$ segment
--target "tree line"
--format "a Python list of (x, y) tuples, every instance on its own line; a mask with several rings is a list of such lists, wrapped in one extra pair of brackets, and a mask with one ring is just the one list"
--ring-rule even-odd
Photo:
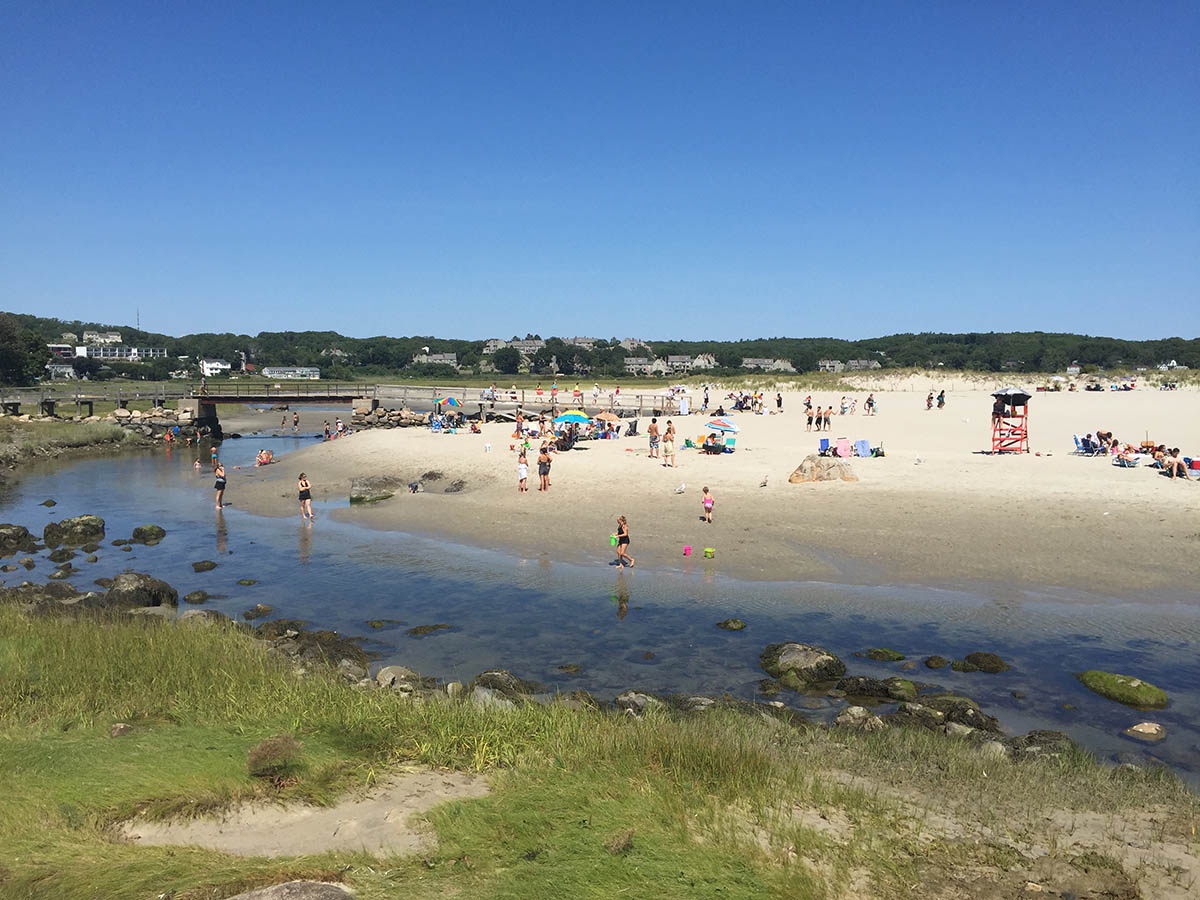
[[(732, 341), (651, 340), (649, 348), (625, 349), (616, 338), (598, 340), (592, 349), (579, 348), (553, 336), (528, 360), (535, 373), (617, 378), (624, 373), (624, 358), (712, 355), (717, 365), (715, 376), (740, 372), (743, 357), (787, 359), (799, 373), (817, 371), (820, 360), (876, 360), (884, 368), (937, 368), (989, 372), (1058, 372), (1075, 362), (1088, 372), (1153, 367), (1172, 360), (1190, 368), (1200, 368), (1200, 339), (1167, 338), (1141, 341), (1063, 333), (1007, 332), (951, 334), (929, 332), (900, 334), (855, 341), (830, 338), (766, 338)], [(317, 366), (326, 379), (403, 377), (436, 378), (458, 373), (451, 367), (415, 361), (422, 353), (456, 353), (459, 367), (478, 372), (485, 362), (501, 375), (516, 374), (525, 364), (520, 354), (510, 346), (485, 355), (485, 342), (424, 336), (352, 338), (332, 331), (262, 332), (258, 334), (200, 333), (176, 337), (120, 326), (0, 312), (0, 383), (26, 385), (41, 377), (51, 357), (45, 345), (60, 342), (64, 332), (119, 331), (127, 346), (165, 348), (168, 358), (136, 363), (74, 359), (79, 374), (97, 377), (108, 375), (165, 379), (169, 373), (203, 358), (227, 359), (237, 370), (244, 360), (257, 366)]]

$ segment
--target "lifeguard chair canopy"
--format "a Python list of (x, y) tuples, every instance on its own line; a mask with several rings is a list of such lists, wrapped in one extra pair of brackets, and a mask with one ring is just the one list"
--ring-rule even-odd
[(1002, 398), (1009, 406), (1026, 406), (1031, 398), (1031, 394), (1022, 388), (1014, 387), (1008, 387), (992, 393), (992, 397)]

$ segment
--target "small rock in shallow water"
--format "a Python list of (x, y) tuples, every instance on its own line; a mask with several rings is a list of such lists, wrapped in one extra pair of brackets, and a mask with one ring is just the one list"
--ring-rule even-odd
[(1167, 735), (1165, 727), (1160, 724), (1151, 722), (1141, 722), (1130, 727), (1123, 732), (1127, 736), (1139, 740), (1147, 742), (1157, 742), (1165, 739)]
[(237, 580), (237, 584), (243, 586), (252, 586), (258, 583), (256, 579), (246, 578)]
[(736, 631), (745, 630), (746, 624), (743, 620), (736, 618), (730, 618), (717, 623), (717, 627), (725, 630)]
[(210, 560), (202, 560), (191, 564), (194, 571), (198, 573), (212, 570), (217, 567), (217, 563)]

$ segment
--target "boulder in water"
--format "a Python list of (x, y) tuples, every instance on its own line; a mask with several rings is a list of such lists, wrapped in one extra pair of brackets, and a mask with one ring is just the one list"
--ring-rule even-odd
[(47, 547), (55, 548), (64, 545), (78, 546), (105, 538), (105, 522), (101, 517), (90, 515), (84, 515), (46, 524), (43, 534), (43, 540)]

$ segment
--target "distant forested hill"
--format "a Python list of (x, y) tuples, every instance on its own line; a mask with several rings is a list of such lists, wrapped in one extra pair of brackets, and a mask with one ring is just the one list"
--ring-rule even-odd
[[(877, 360), (883, 368), (936, 367), (982, 371), (1055, 372), (1076, 361), (1087, 370), (1151, 367), (1170, 361), (1200, 369), (1200, 339), (1167, 338), (1147, 341), (1044, 332), (1009, 332), (1005, 333), (906, 333), (855, 341), (827, 338), (768, 338), (734, 341), (690, 341), (648, 340), (651, 351), (628, 351), (612, 340), (599, 339), (592, 350), (581, 349), (551, 336), (531, 360), (536, 371), (549, 371), (553, 360), (562, 374), (620, 375), (625, 356), (713, 355), (721, 371), (737, 370), (746, 356), (789, 360), (798, 371), (816, 371), (819, 360)], [(124, 325), (61, 320), (14, 313), (7, 315), (20, 334), (33, 335), (45, 342), (58, 342), (64, 332), (120, 331), (126, 345), (165, 347), (171, 357), (223, 357), (238, 366), (242, 358), (257, 365), (314, 365), (330, 378), (371, 377), (395, 374), (436, 376), (446, 369), (413, 361), (427, 347), (430, 353), (456, 353), (459, 367), (475, 367), (482, 361), (494, 362), (501, 372), (515, 371), (515, 353), (484, 357), (484, 342), (427, 336), (350, 338), (331, 331), (264, 332), (257, 335), (202, 333), (176, 337), (137, 330)]]

